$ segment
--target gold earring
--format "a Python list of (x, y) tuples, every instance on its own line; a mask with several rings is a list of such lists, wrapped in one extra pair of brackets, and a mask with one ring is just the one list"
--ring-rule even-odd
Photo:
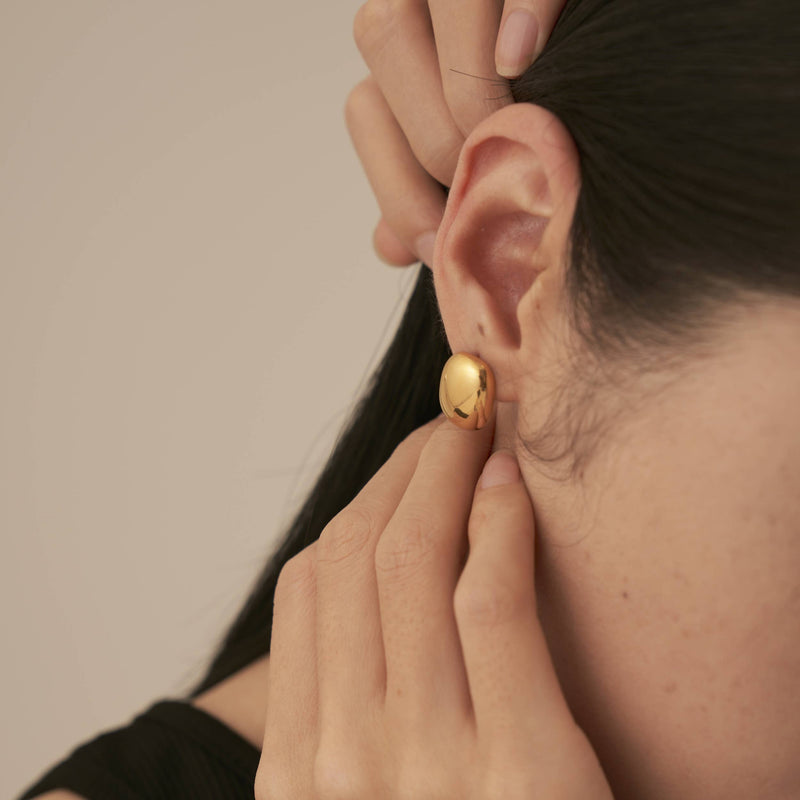
[(495, 397), (495, 379), (491, 367), (479, 357), (466, 353), (458, 353), (451, 356), (444, 366), (440, 380), (439, 397), (442, 411), (457, 427), (467, 430), (478, 430), (484, 427), (490, 419), (493, 409)]

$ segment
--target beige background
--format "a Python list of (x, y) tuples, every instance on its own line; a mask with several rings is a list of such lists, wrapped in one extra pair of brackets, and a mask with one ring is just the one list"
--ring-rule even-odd
[(72, 747), (104, 728), (120, 725), (155, 699), (182, 691), (200, 674), (202, 664), (323, 460), (359, 388), (393, 330), (416, 272), (381, 265), (370, 246), (378, 209), (345, 130), (343, 108), (349, 89), (367, 73), (350, 33), (360, 0), (312, 3), (175, 0), (0, 0), (0, 579), (3, 649), (0, 796), (14, 795)]

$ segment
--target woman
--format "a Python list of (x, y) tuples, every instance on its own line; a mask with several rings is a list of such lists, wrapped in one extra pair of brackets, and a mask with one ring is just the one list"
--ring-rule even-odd
[[(112, 789), (87, 789), (86, 797), (182, 796), (192, 778), (216, 796), (234, 796), (206, 757), (142, 790), (141, 770), (183, 746), (163, 733), (169, 726), (207, 747), (219, 733), (217, 760), (256, 771), (256, 798), (395, 797), (784, 798), (800, 796), (798, 565), (800, 561), (800, 424), (795, 413), (800, 395), (800, 270), (798, 266), (800, 150), (800, 9), (793, 3), (568, 0), (540, 57), (510, 86), (515, 104), (505, 106), (503, 84), (478, 80), (487, 70), (453, 47), (476, 31), (433, 2), (430, 23), (417, 8), (366, 5), (355, 32), (373, 77), (353, 92), (347, 121), (384, 213), (375, 244), (387, 260), (406, 264), (415, 252), (426, 259), (404, 321), (369, 391), (314, 489), (193, 695), (193, 707), (165, 708), (75, 759)], [(439, 377), (450, 350), (475, 354), (492, 366), (497, 385), (497, 413), (480, 431), (462, 431), (437, 418)], [(419, 93), (430, 81), (431, 28), (440, 58), (442, 107)], [(495, 107), (464, 111), (464, 85), (492, 88)], [(221, 721), (250, 741), (250, 749), (208, 727)], [(453, 184), (439, 225), (440, 183), (448, 185)], [(25, 794), (71, 785), (66, 777)], [(437, 228), (432, 259), (423, 249)]]

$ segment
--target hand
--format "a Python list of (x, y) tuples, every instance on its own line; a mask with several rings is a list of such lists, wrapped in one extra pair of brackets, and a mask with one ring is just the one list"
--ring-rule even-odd
[(359, 8), (354, 21), (354, 37), (371, 74), (350, 92), (345, 111), (347, 127), (382, 213), (372, 241), (379, 257), (391, 265), (405, 266), (421, 260), (431, 266), (434, 239), (443, 215), (446, 199), (444, 188), (452, 185), (459, 153), (467, 136), (482, 119), (513, 101), (506, 78), (521, 74), (545, 45), (566, 0), (507, 0), (504, 5), (496, 0), (480, 0), (468, 5), (458, 0), (369, 0)]
[[(363, 799), (532, 800), (608, 800), (612, 795), (591, 744), (574, 722), (559, 685), (537, 617), (534, 581), (534, 516), (524, 483), (517, 481), (484, 489), (478, 480), (490, 449), (494, 421), (478, 432), (459, 430), (441, 416), (410, 435), (358, 495), (322, 532), (320, 539), (288, 562), (281, 572), (276, 590), (270, 660), (270, 681), (263, 750), (254, 789), (257, 800)], [(512, 453), (503, 450), (489, 462), (514, 480), (520, 475)]]

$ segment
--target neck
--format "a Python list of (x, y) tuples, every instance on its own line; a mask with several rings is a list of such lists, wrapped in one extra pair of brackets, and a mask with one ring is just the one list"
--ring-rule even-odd
[[(623, 797), (666, 796), (696, 797), (690, 785), (680, 783), (681, 775), (694, 775), (695, 787), (736, 774), (742, 762), (782, 776), (794, 767), (782, 761), (780, 742), (798, 740), (800, 709), (795, 683), (800, 657), (796, 564), (800, 563), (800, 414), (800, 314), (796, 305), (783, 304), (750, 309), (725, 331), (725, 346), (662, 386), (630, 414), (621, 416), (582, 473), (565, 481), (516, 448), (523, 477), (533, 501), (537, 524), (536, 584), (539, 613), (568, 702)], [(539, 409), (547, 398), (534, 396), (525, 401)], [(743, 731), (733, 743), (728, 735), (732, 729)], [(660, 795), (654, 784), (675, 788)]]
[[(800, 391), (800, 303), (780, 303), (750, 307), (727, 326), (714, 355), (683, 366), (679, 375), (656, 378), (650, 385), (615, 404), (601, 440), (585, 467), (566, 479), (550, 466), (530, 459), (517, 448), (524, 477), (534, 501), (541, 535), (556, 545), (568, 545), (591, 534), (591, 530), (638, 524), (666, 533), (671, 526), (685, 527), (689, 520), (707, 525), (703, 515), (711, 512), (718, 521), (723, 506), (740, 520), (767, 508), (781, 517), (796, 504), (797, 486), (791, 479), (800, 467), (800, 416), (797, 412)], [(572, 443), (565, 441), (551, 444), (552, 451), (568, 453)], [(546, 409), (546, 399), (538, 396), (532, 405)], [(582, 412), (591, 419), (591, 407)]]

